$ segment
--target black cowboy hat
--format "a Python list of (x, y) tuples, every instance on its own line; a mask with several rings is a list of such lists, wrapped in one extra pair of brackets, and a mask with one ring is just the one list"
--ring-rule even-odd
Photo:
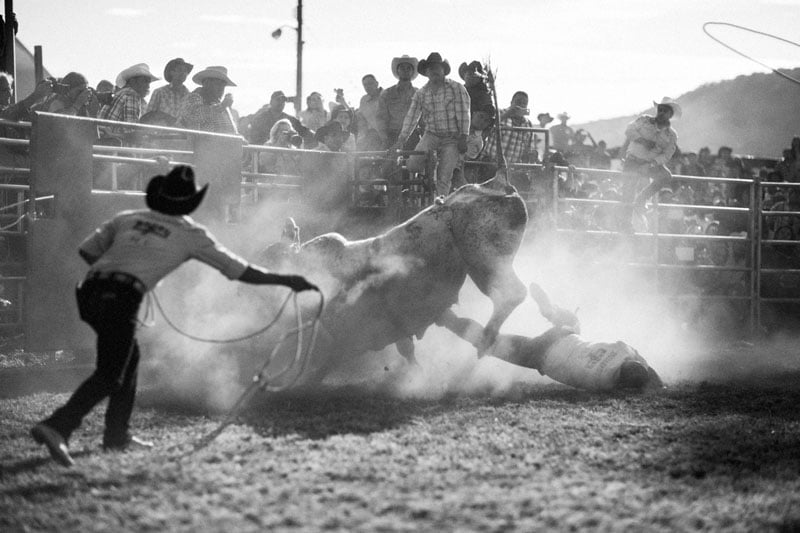
[(417, 68), (418, 72), (422, 75), (427, 77), (427, 71), (429, 67), (435, 64), (442, 64), (444, 67), (444, 75), (446, 76), (450, 73), (451, 69), (448, 61), (442, 59), (441, 55), (437, 52), (432, 52), (427, 58), (419, 61)]
[(166, 176), (162, 175), (154, 176), (148, 184), (146, 191), (146, 204), (151, 209), (169, 215), (185, 215), (194, 211), (202, 201), (208, 188), (208, 184), (198, 189), (195, 182), (194, 172), (191, 167), (183, 165), (177, 165)]
[(322, 126), (316, 131), (315, 135), (315, 139), (319, 142), (324, 142), (324, 138), (329, 135), (340, 135), (344, 133), (343, 125), (339, 121), (332, 120)]
[(473, 72), (477, 74), (482, 77), (485, 77), (485, 73), (483, 69), (483, 65), (478, 61), (476, 60), (469, 63), (463, 62), (459, 67), (458, 72), (460, 77), (465, 81), (467, 72)]
[(166, 65), (164, 71), (164, 79), (170, 84), (172, 80), (171, 71), (175, 66), (184, 65), (187, 69), (187, 74), (192, 71), (193, 65), (187, 62), (182, 58), (176, 58), (169, 61)]

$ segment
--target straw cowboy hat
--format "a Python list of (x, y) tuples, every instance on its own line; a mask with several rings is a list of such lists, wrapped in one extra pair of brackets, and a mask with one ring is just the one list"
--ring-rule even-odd
[(475, 60), (467, 64), (466, 62), (462, 62), (458, 69), (459, 76), (464, 80), (466, 79), (466, 74), (469, 72), (473, 72), (481, 77), (485, 77), (485, 73), (483, 69), (483, 65), (479, 61)]
[(400, 64), (405, 63), (412, 65), (413, 72), (411, 78), (412, 81), (417, 77), (418, 73), (417, 71), (418, 63), (418, 59), (407, 55), (402, 56), (393, 58), (391, 65), (391, 70), (396, 79), (400, 79), (397, 73), (397, 69)]
[(177, 165), (166, 176), (162, 175), (154, 176), (148, 184), (146, 191), (146, 204), (151, 209), (169, 215), (186, 215), (194, 211), (202, 201), (208, 188), (208, 184), (199, 189), (196, 187), (194, 172), (191, 167), (183, 165)]
[(237, 86), (227, 75), (227, 68), (223, 66), (210, 66), (198, 72), (192, 77), (192, 81), (198, 85), (202, 85), (203, 80), (210, 78), (215, 79), (219, 79), (225, 81), (226, 86)]
[(557, 118), (560, 120), (564, 119), (568, 120), (571, 118), (568, 114), (567, 112), (563, 112), (559, 114), (558, 113)]
[(444, 75), (446, 76), (450, 73), (451, 69), (448, 61), (442, 59), (441, 55), (437, 52), (432, 52), (427, 59), (420, 60), (417, 67), (417, 71), (422, 75), (427, 77), (427, 72), (429, 67), (435, 64), (442, 64), (444, 67)]
[(169, 84), (172, 81), (170, 72), (174, 68), (180, 65), (185, 66), (187, 70), (187, 74), (191, 72), (194, 65), (186, 62), (183, 58), (176, 58), (169, 61), (166, 65), (164, 69), (164, 78)]
[(673, 118), (679, 118), (682, 114), (682, 109), (680, 105), (676, 101), (669, 97), (663, 97), (661, 102), (653, 101), (654, 106), (658, 107), (659, 105), (663, 105), (670, 106), (673, 111)]
[(142, 76), (147, 77), (152, 81), (155, 81), (160, 79), (151, 73), (148, 65), (144, 63), (140, 63), (127, 68), (120, 72), (115, 81), (117, 87), (121, 88), (124, 87), (131, 78)]

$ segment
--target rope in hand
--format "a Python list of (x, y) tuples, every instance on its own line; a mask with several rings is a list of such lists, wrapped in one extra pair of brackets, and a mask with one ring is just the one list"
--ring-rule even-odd
[[(320, 301), (316, 316), (313, 320), (312, 333), (311, 339), (305, 352), (302, 351), (302, 332), (310, 323), (303, 323), (301, 313), (296, 303), (296, 292), (295, 301), (297, 321), (297, 327), (285, 333), (280, 339), (248, 387), (240, 396), (231, 409), (215, 429), (200, 439), (194, 446), (192, 451), (197, 451), (208, 445), (229, 425), (238, 417), (242, 409), (258, 390), (266, 390), (270, 392), (277, 392), (292, 387), (305, 372), (316, 343), (320, 316), (324, 307), (324, 295), (319, 291)], [(298, 335), (294, 359), (280, 372), (268, 378), (265, 373), (267, 369), (285, 340), (294, 334)], [(280, 379), (294, 367), (299, 367), (293, 378), (282, 385), (270, 385), (270, 382), (274, 382)]]
[(260, 335), (270, 329), (279, 319), (282, 315), (285, 308), (293, 294), (292, 291), (287, 295), (274, 319), (265, 326), (258, 330), (243, 336), (226, 339), (212, 339), (195, 336), (184, 331), (174, 324), (169, 318), (160, 303), (154, 291), (152, 291), (152, 298), (168, 325), (180, 334), (190, 339), (201, 342), (221, 344), (233, 343), (249, 339)]
[(702, 29), (707, 36), (735, 53), (768, 69), (779, 76), (800, 85), (800, 81), (770, 66), (747, 55), (724, 42), (710, 33), (707, 28), (709, 26), (727, 26), (775, 39), (792, 45), (800, 47), (800, 43), (794, 42), (790, 40), (779, 37), (773, 34), (759, 31), (732, 23), (710, 21), (703, 24)]

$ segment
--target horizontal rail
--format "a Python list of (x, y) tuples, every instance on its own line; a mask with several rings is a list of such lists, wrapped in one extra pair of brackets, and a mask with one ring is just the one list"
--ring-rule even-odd
[(23, 121), (15, 121), (4, 119), (0, 119), (0, 126), (5, 126), (16, 127), (22, 129), (30, 129), (32, 125), (31, 122)]
[(92, 195), (101, 196), (122, 196), (139, 197), (143, 197), (147, 194), (145, 192), (132, 190), (116, 190), (96, 189), (92, 189), (91, 192)]
[(0, 166), (0, 173), (13, 174), (30, 174), (30, 169), (22, 167), (12, 167)]
[(23, 146), (29, 146), (31, 142), (27, 139), (19, 139), (3, 137), (0, 137), (0, 145)]
[(298, 184), (276, 183), (262, 183), (242, 183), (241, 187), (245, 189), (288, 189), (294, 190), (302, 188), (302, 185)]
[(664, 270), (683, 271), (718, 271), (751, 272), (751, 268), (745, 266), (727, 265), (712, 265), (702, 264), (698, 265), (688, 264), (674, 264), (652, 263), (626, 263), (626, 266), (634, 268), (656, 268)]
[(200, 130), (194, 130), (130, 122), (122, 122), (103, 119), (85, 117), (61, 115), (39, 111), (35, 114), (46, 116), (57, 116), (64, 119), (73, 121), (88, 122), (101, 126), (107, 126), (119, 128), (152, 131), (156, 133), (176, 133), (184, 135), (190, 134), (193, 135), (200, 134), (204, 136), (209, 136), (240, 139), (244, 145), (244, 138), (238, 135), (218, 133)]
[[(306, 179), (302, 176), (288, 175), (270, 174), (264, 173), (246, 172), (242, 172), (243, 177), (259, 179), (278, 179), (301, 180)], [(245, 183), (242, 184), (245, 185)]]
[(6, 184), (0, 183), (0, 190), (7, 190), (24, 192), (30, 190), (30, 186), (21, 184)]
[[(96, 161), (112, 163), (123, 163), (134, 164), (144, 166), (159, 166), (163, 163), (153, 159), (137, 158), (133, 157), (115, 156), (102, 155), (98, 154), (93, 154), (92, 159)], [(170, 166), (183, 165), (187, 165), (186, 162), (167, 161), (165, 164)]]
[(194, 155), (194, 151), (171, 149), (147, 148), (125, 147), (119, 147), (103, 145), (93, 145), (93, 152), (108, 152), (121, 153), (148, 154), (159, 155), (163, 154), (172, 155)]

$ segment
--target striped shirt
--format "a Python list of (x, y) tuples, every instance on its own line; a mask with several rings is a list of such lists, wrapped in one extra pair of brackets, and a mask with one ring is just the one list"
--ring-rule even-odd
[(434, 88), (429, 82), (417, 91), (412, 98), (411, 104), (403, 122), (400, 139), (406, 139), (417, 125), (421, 117), (425, 123), (426, 131), (439, 135), (468, 135), (470, 130), (470, 98), (463, 85), (450, 79), (445, 79), (443, 86)]
[(143, 113), (146, 106), (146, 101), (132, 88), (127, 86), (117, 92), (111, 104), (102, 108), (98, 118), (103, 119), (122, 122), (137, 122)]
[[(532, 131), (514, 131), (501, 128), (501, 139), (504, 155), (508, 164), (519, 163), (525, 163), (532, 152), (535, 151), (534, 137)], [(495, 129), (492, 128), (488, 138), (485, 154), (491, 159), (495, 159), (497, 150), (496, 135)], [(514, 124), (514, 117), (509, 116), (501, 122), (501, 126), (512, 127), (520, 127), (533, 128), (531, 121), (526, 118), (522, 118), (518, 123)], [(508, 110), (504, 110), (500, 114), (501, 117)]]
[(180, 85), (177, 89), (170, 84), (154, 90), (147, 107), (146, 112), (160, 111), (169, 115), (177, 118), (183, 102), (189, 94), (189, 90), (184, 85)]
[(239, 134), (228, 108), (222, 105), (218, 102), (209, 104), (204, 103), (203, 98), (197, 89), (188, 95), (182, 105), (178, 115), (178, 122), (177, 126), (190, 129), (229, 134)]

